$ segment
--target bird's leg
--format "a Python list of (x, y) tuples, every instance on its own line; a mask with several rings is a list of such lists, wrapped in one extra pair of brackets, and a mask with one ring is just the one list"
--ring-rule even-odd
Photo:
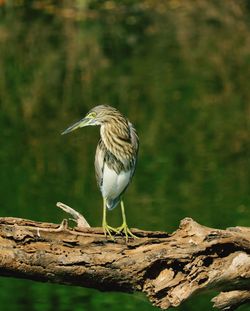
[(117, 230), (120, 234), (122, 231), (125, 235), (126, 241), (128, 241), (128, 238), (129, 236), (133, 238), (138, 238), (137, 236), (132, 233), (128, 227), (126, 220), (126, 218), (124, 204), (123, 200), (121, 200), (121, 206), (122, 216), (123, 222), (121, 226), (117, 228)]
[(102, 225), (105, 236), (106, 238), (107, 234), (108, 234), (111, 239), (114, 240), (114, 238), (111, 233), (112, 231), (116, 233), (118, 233), (118, 231), (114, 228), (108, 225), (106, 219), (106, 200), (104, 197), (103, 202), (103, 218)]

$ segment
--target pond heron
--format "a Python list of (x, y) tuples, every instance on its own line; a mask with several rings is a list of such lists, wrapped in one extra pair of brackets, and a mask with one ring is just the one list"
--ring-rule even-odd
[[(127, 225), (124, 204), (122, 196), (130, 183), (135, 171), (137, 156), (139, 145), (139, 141), (137, 133), (133, 125), (115, 108), (105, 105), (101, 105), (95, 107), (88, 112), (84, 118), (67, 128), (62, 134), (66, 134), (81, 127), (100, 125), (100, 135), (101, 137), (98, 143), (95, 156), (95, 170), (97, 182), (103, 197), (103, 218), (102, 225), (105, 236), (109, 235), (113, 239), (113, 234), (123, 233), (128, 241), (128, 236), (135, 238), (137, 237), (130, 231)], [(106, 217), (106, 209), (111, 210), (115, 208), (120, 202), (123, 223), (120, 227), (114, 228), (108, 225)]]

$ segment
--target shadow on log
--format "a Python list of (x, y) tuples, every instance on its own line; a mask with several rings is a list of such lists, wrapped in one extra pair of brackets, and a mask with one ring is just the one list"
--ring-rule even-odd
[(74, 285), (99, 289), (105, 291), (115, 291), (130, 292), (139, 291), (145, 293), (153, 305), (165, 309), (178, 306), (184, 301), (194, 294), (203, 291), (213, 289), (223, 292), (213, 299), (214, 306), (221, 310), (233, 310), (242, 304), (250, 302), (250, 228), (238, 227), (222, 230), (205, 227), (188, 218), (182, 220), (178, 230), (173, 233), (143, 231), (135, 229), (133, 231), (140, 239), (130, 239), (127, 244), (123, 237), (116, 237), (114, 241), (104, 237), (101, 228), (78, 228), (70, 229), (65, 221), (59, 226), (54, 224), (37, 222), (23, 219), (6, 217), (0, 219), (0, 275), (29, 279), (37, 281)]

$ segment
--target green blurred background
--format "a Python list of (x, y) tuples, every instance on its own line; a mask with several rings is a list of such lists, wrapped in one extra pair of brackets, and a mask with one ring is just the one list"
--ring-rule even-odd
[[(99, 226), (101, 222), (101, 197), (96, 186), (93, 164), (94, 155), (99, 133), (98, 128), (86, 128), (63, 137), (59, 133), (73, 122), (81, 118), (92, 107), (99, 104), (110, 104), (124, 113), (137, 128), (140, 138), (140, 148), (138, 165), (135, 177), (125, 196), (129, 226), (152, 230), (162, 230), (171, 232), (177, 228), (180, 220), (188, 216), (205, 225), (219, 228), (250, 225), (250, 196), (249, 191), (250, 167), (250, 2), (246, 0), (208, 1), (179, 0), (163, 1), (143, 0), (139, 1), (73, 0), (51, 1), (0, 0), (0, 127), (1, 131), (0, 172), (1, 216), (11, 216), (58, 223), (67, 215), (55, 207), (56, 201), (62, 201), (83, 213), (92, 226)], [(99, 310), (140, 310), (151, 311), (155, 310), (143, 295), (129, 295), (118, 293), (101, 293), (95, 290), (49, 284), (42, 284), (24, 280), (1, 278), (0, 304), (6, 310), (62, 311)], [(195, 297), (175, 310), (184, 311), (211, 310), (210, 293)], [(118, 209), (108, 214), (110, 224), (119, 225), (122, 220)]]

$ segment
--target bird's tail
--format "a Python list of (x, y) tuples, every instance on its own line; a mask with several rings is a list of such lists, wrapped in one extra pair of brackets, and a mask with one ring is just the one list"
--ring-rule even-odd
[(115, 208), (119, 203), (121, 199), (122, 198), (118, 197), (114, 199), (107, 199), (106, 202), (106, 206), (108, 210), (111, 210)]

